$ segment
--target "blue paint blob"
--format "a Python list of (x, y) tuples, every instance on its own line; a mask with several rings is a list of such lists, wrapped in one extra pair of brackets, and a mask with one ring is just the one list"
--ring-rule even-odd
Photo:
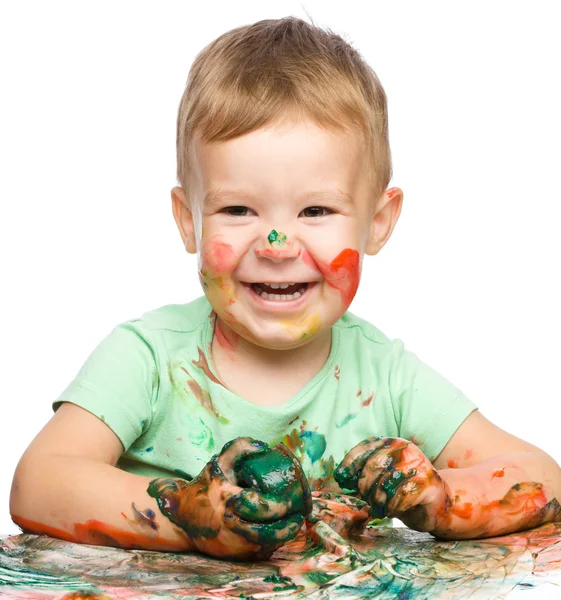
[(313, 464), (322, 457), (326, 449), (326, 441), (324, 435), (314, 431), (306, 430), (299, 434), (299, 437), (304, 441), (304, 450), (310, 459)]

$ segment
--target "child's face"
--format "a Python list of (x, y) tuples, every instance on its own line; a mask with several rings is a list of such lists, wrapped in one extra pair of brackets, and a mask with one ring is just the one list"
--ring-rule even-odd
[(227, 142), (204, 144), (197, 139), (193, 147), (192, 214), (180, 187), (174, 189), (174, 213), (188, 250), (198, 252), (200, 279), (207, 297), (219, 318), (245, 339), (259, 346), (274, 349), (296, 348), (330, 328), (348, 308), (358, 288), (364, 252), (376, 254), (390, 235), (399, 214), (401, 192), (394, 187), (383, 196), (388, 202), (388, 194), (398, 195), (389, 230), (383, 240), (377, 225), (383, 218), (374, 214), (377, 199), (372, 197), (367, 176), (367, 153), (358, 134), (329, 132), (308, 121), (258, 130)]

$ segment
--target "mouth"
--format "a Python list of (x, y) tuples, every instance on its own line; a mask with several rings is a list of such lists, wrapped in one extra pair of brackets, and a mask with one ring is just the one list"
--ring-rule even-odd
[(283, 302), (292, 302), (297, 300), (308, 292), (315, 284), (315, 282), (279, 282), (275, 283), (271, 282), (252, 282), (254, 283), (244, 282), (243, 285), (251, 291), (255, 295), (265, 300), (282, 303)]

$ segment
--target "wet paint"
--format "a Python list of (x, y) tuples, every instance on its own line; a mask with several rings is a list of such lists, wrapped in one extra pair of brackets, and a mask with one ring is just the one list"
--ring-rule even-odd
[(234, 353), (239, 341), (239, 335), (230, 328), (227, 333), (225, 332), (220, 319), (215, 319), (214, 334), (216, 341), (220, 347), (226, 351), (227, 356), (234, 357)]
[(304, 456), (308, 456), (312, 464), (319, 460), (324, 454), (326, 447), (326, 440), (324, 435), (315, 430), (310, 430), (304, 429), (307, 423), (304, 419), (298, 429), (294, 428), (290, 433), (283, 437), (282, 441), (295, 455), (298, 459), (302, 460)]
[(281, 324), (294, 340), (303, 340), (313, 336), (321, 327), (322, 323), (320, 314), (318, 312), (308, 315), (289, 320), (280, 321)]
[(150, 534), (159, 529), (159, 526), (155, 519), (157, 514), (150, 508), (147, 508), (143, 510), (138, 509), (133, 501), (132, 507), (134, 518), (132, 519), (128, 517), (125, 513), (121, 513), (122, 515), (127, 521), (132, 528), (138, 531), (144, 531)]
[[(336, 428), (339, 429), (343, 427), (358, 416), (361, 408), (368, 407), (372, 402), (374, 398), (374, 391), (372, 394), (359, 404), (359, 408), (356, 412), (350, 413), (343, 418), (342, 420), (335, 424)], [(363, 393), (360, 389), (357, 395), (358, 397)]]
[(198, 553), (179, 553), (132, 551), (118, 548), (81, 546), (43, 536), (21, 535), (0, 539), (0, 561), (3, 579), (2, 594), (6, 599), (31, 600), (60, 599), (63, 595), (80, 594), (84, 597), (134, 599), (193, 597), (236, 598), (270, 598), (278, 594), (273, 588), (293, 588), (285, 594), (297, 597), (328, 598), (430, 599), (459, 600), (468, 596), (486, 598), (508, 597), (510, 592), (524, 592), (524, 597), (533, 598), (555, 597), (561, 583), (561, 523), (545, 525), (537, 529), (494, 539), (458, 541), (438, 541), (429, 535), (404, 528), (368, 528), (351, 539), (342, 538), (355, 552), (354, 562), (349, 555), (340, 556), (312, 540), (307, 526), (302, 528), (298, 536), (277, 550), (268, 561), (236, 562), (211, 558)]
[(166, 540), (160, 536), (154, 537), (121, 529), (98, 520), (92, 519), (82, 523), (75, 523), (71, 532), (54, 527), (16, 515), (12, 515), (13, 522), (27, 532), (47, 535), (54, 538), (83, 544), (102, 545), (123, 548), (140, 549), (150, 547), (157, 550), (174, 551), (180, 551), (185, 549), (185, 545)]
[(218, 557), (242, 560), (267, 558), (282, 544), (295, 537), (312, 509), (311, 493), (304, 473), (296, 457), (282, 443), (273, 448), (262, 442), (248, 438), (237, 438), (226, 443), (219, 454), (214, 455), (196, 478), (189, 482), (183, 479), (159, 478), (151, 481), (146, 492), (157, 501), (161, 513), (186, 533), (190, 548)]
[(269, 234), (267, 239), (270, 245), (274, 247), (280, 247), (284, 246), (287, 240), (287, 236), (282, 232), (278, 232), (273, 229)]
[[(214, 415), (221, 424), (229, 424), (229, 420), (220, 414), (214, 405), (210, 394), (207, 390), (203, 388), (183, 365), (178, 368), (187, 375), (186, 385), (202, 407), (210, 413)], [(206, 358), (199, 347), (199, 361), (193, 360), (193, 365), (203, 371), (208, 378), (207, 370), (213, 378), (212, 380), (219, 383), (217, 379), (210, 372)], [(169, 369), (171, 382), (173, 386), (174, 381), (171, 364)]]
[(353, 249), (348, 248), (343, 250), (329, 263), (313, 258), (309, 251), (305, 250), (302, 255), (303, 262), (311, 267), (320, 271), (328, 284), (340, 292), (345, 306), (350, 305), (357, 291), (360, 278), (360, 255), (358, 251)]
[(205, 267), (210, 270), (216, 275), (231, 272), (235, 265), (235, 254), (232, 245), (219, 241), (212, 241), (210, 244), (206, 245), (202, 260)]
[(245, 488), (254, 488), (268, 496), (274, 496), (277, 501), (281, 498), (290, 504), (289, 514), (302, 513), (304, 517), (312, 511), (311, 491), (306, 478), (299, 464), (290, 451), (285, 451), (279, 447), (269, 449), (243, 457), (235, 464), (235, 472), (238, 485)]
[(192, 364), (199, 369), (203, 371), (204, 375), (211, 381), (218, 384), (223, 386), (222, 382), (211, 372), (206, 356), (203, 351), (200, 347), (197, 347), (199, 356), (198, 360), (192, 360)]

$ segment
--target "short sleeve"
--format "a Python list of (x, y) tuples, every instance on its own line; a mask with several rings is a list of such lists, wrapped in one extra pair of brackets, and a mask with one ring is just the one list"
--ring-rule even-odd
[(120, 439), (126, 451), (141, 434), (148, 429), (152, 419), (153, 396), (157, 387), (158, 373), (152, 346), (145, 335), (142, 335), (132, 322), (119, 325), (97, 346), (80, 369), (76, 377), (52, 404), (53, 412), (57, 410), (61, 403), (65, 401), (75, 404), (87, 410), (105, 422)]
[(399, 437), (411, 440), (418, 445), (429, 460), (434, 461), (461, 424), (477, 406), (459, 389), (433, 369), (424, 363), (413, 353), (405, 350), (402, 340), (395, 339), (392, 347), (389, 380), (390, 393), (399, 430)]

